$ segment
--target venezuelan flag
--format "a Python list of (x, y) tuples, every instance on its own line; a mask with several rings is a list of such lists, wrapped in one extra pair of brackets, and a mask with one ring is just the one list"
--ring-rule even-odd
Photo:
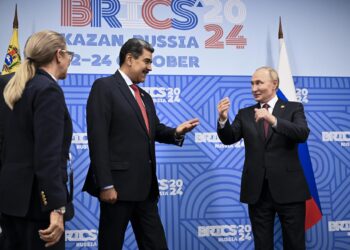
[(16, 71), (19, 66), (21, 62), (21, 58), (19, 49), (18, 34), (18, 26), (17, 9), (17, 5), (16, 5), (14, 21), (13, 22), (13, 31), (12, 35), (5, 58), (5, 60), (2, 71), (2, 75), (8, 74)]

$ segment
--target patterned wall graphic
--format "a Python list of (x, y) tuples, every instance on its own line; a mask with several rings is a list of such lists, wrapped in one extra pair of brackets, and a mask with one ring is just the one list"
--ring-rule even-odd
[[(241, 172), (244, 159), (244, 145), (241, 141), (229, 147), (221, 144), (216, 134), (217, 111), (216, 106), (220, 99), (227, 96), (232, 100), (232, 109), (229, 114), (232, 119), (239, 109), (254, 103), (250, 90), (250, 76), (149, 75), (146, 83), (141, 85), (153, 97), (160, 120), (167, 125), (174, 126), (192, 117), (200, 117), (201, 125), (186, 136), (184, 146), (180, 148), (174, 146), (157, 144), (157, 162), (159, 185), (161, 194), (159, 208), (170, 249), (176, 250), (253, 249), (252, 233), (246, 205), (239, 202)], [(308, 143), (323, 214), (322, 221), (307, 232), (307, 249), (350, 249), (350, 211), (348, 207), (350, 199), (350, 77), (294, 77), (298, 96), (305, 106), (306, 114), (311, 132)], [(81, 191), (89, 163), (89, 156), (86, 133), (85, 104), (93, 81), (104, 75), (86, 74), (70, 74), (66, 80), (61, 82), (74, 126), (73, 143), (71, 149), (75, 174), (75, 192), (74, 201), (77, 215), (71, 222), (67, 223), (66, 240), (67, 249), (97, 249), (99, 206), (97, 201)], [(138, 249), (130, 227), (125, 238), (124, 250)], [(275, 241), (276, 249), (282, 249), (281, 229), (276, 217)]]
[[(13, 17), (16, 3), (18, 8), (19, 34), (19, 48), (23, 52), (26, 39), (34, 32), (46, 29), (58, 30), (66, 39), (68, 49), (75, 53), (67, 79), (61, 82), (74, 126), (74, 132), (71, 149), (75, 178), (74, 202), (76, 211), (74, 219), (66, 224), (66, 249), (97, 249), (99, 202), (81, 191), (90, 162), (86, 129), (86, 102), (94, 79), (113, 73), (118, 67), (118, 55), (122, 44), (132, 37), (142, 38), (152, 43), (154, 48), (152, 73), (141, 87), (148, 91), (154, 100), (159, 118), (165, 124), (175, 126), (193, 117), (200, 117), (201, 124), (187, 135), (183, 148), (170, 145), (157, 144), (157, 170), (160, 192), (159, 209), (170, 250), (198, 250), (253, 249), (252, 231), (246, 205), (239, 202), (240, 184), (245, 151), (243, 141), (229, 146), (222, 145), (216, 134), (217, 112), (216, 107), (219, 100), (226, 96), (232, 100), (232, 109), (229, 114), (231, 121), (239, 109), (254, 104), (250, 88), (250, 76), (255, 69), (263, 65), (276, 66), (279, 53), (278, 28), (278, 17), (282, 17), (283, 29), (290, 63), (298, 97), (304, 105), (311, 132), (308, 143), (315, 178), (323, 214), (322, 220), (307, 232), (307, 249), (318, 250), (350, 250), (350, 90), (349, 45), (350, 1), (342, 0), (335, 1), (303, 0), (286, 1), (274, 0), (255, 1), (241, 0), (32, 0), (0, 0), (0, 59), (4, 59), (12, 29)], [(124, 250), (138, 249), (130, 226), (125, 237)], [(275, 223), (275, 249), (282, 249), (281, 229), (277, 217)]]

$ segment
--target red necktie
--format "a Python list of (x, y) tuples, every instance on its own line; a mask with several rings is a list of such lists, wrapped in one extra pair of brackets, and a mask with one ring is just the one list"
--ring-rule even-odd
[(143, 118), (147, 128), (148, 134), (149, 132), (149, 123), (146, 109), (141, 98), (140, 92), (138, 88), (135, 84), (133, 84), (129, 86), (134, 90), (135, 96), (135, 98), (142, 113)]
[[(265, 119), (264, 122), (264, 134), (266, 139), (268, 136), (268, 132), (269, 124)], [(266, 102), (262, 107), (266, 109), (267, 111), (269, 107), (269, 106)]]

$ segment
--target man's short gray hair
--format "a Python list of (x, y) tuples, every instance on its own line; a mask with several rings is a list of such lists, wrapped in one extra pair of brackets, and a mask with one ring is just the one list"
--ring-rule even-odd
[(257, 69), (256, 70), (255, 72), (262, 70), (264, 70), (268, 71), (270, 76), (271, 80), (276, 81), (277, 81), (277, 90), (279, 86), (279, 77), (277, 71), (271, 67), (266, 66), (262, 66), (264, 67), (261, 67)]

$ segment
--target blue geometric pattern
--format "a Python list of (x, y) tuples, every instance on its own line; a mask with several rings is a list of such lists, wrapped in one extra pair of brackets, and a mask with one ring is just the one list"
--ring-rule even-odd
[[(201, 123), (195, 130), (188, 134), (182, 148), (171, 145), (157, 144), (157, 171), (161, 193), (159, 204), (159, 210), (166, 233), (169, 249), (201, 250), (208, 249), (253, 249), (253, 239), (246, 205), (239, 202), (240, 184), (241, 173), (244, 159), (244, 145), (240, 142), (233, 146), (225, 147), (219, 142), (216, 135), (217, 113), (216, 106), (219, 100), (228, 95), (233, 105), (229, 113), (231, 121), (239, 109), (254, 104), (250, 88), (250, 76), (208, 76), (150, 75), (145, 83), (140, 86), (150, 93), (155, 101), (158, 116), (162, 122), (170, 126), (176, 126), (184, 121), (194, 117), (199, 117)], [(330, 230), (330, 223), (350, 220), (350, 157), (349, 134), (343, 136), (336, 132), (350, 132), (350, 77), (294, 77), (298, 96), (303, 103), (311, 132), (308, 141), (309, 149), (323, 214), (323, 220), (306, 233), (307, 249), (349, 249), (350, 243), (349, 231), (339, 229)], [(105, 75), (87, 74), (71, 74), (61, 83), (74, 125), (73, 143), (71, 148), (75, 177), (75, 190), (74, 201), (76, 212), (74, 219), (66, 224), (66, 249), (97, 249), (97, 241), (99, 206), (97, 200), (86, 194), (81, 192), (89, 164), (89, 157), (86, 134), (86, 100), (94, 80)], [(130, 225), (125, 238), (124, 249), (131, 250), (138, 249)], [(281, 229), (277, 218), (275, 224), (275, 249), (282, 249)], [(332, 140), (323, 140), (323, 132), (333, 135)]]

